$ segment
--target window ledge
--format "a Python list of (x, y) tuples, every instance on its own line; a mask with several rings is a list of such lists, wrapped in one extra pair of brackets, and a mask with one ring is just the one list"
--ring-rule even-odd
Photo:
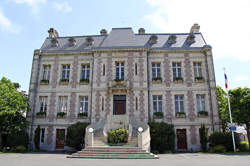
[(181, 114), (177, 113), (176, 116), (176, 118), (186, 118), (186, 115), (185, 114)]

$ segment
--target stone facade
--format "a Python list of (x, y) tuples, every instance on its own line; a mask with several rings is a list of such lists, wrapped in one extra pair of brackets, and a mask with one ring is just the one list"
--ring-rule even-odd
[[(216, 99), (215, 87), (216, 87), (211, 47), (203, 43), (199, 43), (193, 47), (189, 48), (182, 46), (174, 48), (163, 48), (168, 38), (161, 39), (163, 35), (158, 35), (158, 45), (156, 49), (151, 46), (147, 46), (149, 35), (145, 34), (130, 34), (133, 33), (132, 29), (115, 28), (107, 35), (100, 35), (92, 38), (94, 41), (93, 46), (85, 46), (81, 48), (84, 44), (81, 43), (66, 50), (68, 45), (66, 39), (57, 37), (60, 42), (58, 47), (49, 48), (51, 38), (47, 38), (44, 44), (40, 50), (35, 50), (33, 61), (29, 93), (31, 110), (28, 114), (28, 118), (31, 122), (30, 133), (31, 138), (34, 137), (34, 130), (39, 124), (41, 128), (45, 128), (45, 141), (41, 147), (46, 150), (57, 150), (56, 135), (58, 129), (64, 129), (66, 134), (67, 126), (77, 122), (87, 122), (94, 124), (107, 119), (115, 113), (115, 105), (114, 96), (119, 95), (126, 96), (125, 108), (125, 115), (129, 117), (129, 122), (138, 121), (147, 123), (149, 121), (163, 121), (174, 125), (175, 129), (186, 129), (187, 150), (199, 150), (199, 126), (204, 122), (210, 131), (219, 130), (219, 123)], [(132, 35), (139, 38), (140, 35), (144, 35), (145, 43), (140, 46), (137, 42), (120, 41), (119, 45), (112, 41), (112, 37), (119, 34), (117, 31)], [(197, 102), (197, 95), (204, 96), (204, 107), (209, 116), (203, 117), (199, 116)], [(176, 96), (183, 96), (184, 117), (179, 117), (176, 112)], [(115, 81), (117, 72), (117, 63), (124, 62), (124, 78), (119, 84)], [(174, 77), (173, 63), (179, 62), (180, 65), (183, 82), (177, 82)], [(41, 111), (41, 97), (47, 97), (46, 110), (46, 116), (43, 118), (37, 118), (36, 113)], [(47, 84), (41, 84), (44, 73), (43, 65), (49, 65), (51, 66)], [(69, 79), (67, 83), (62, 83), (63, 65), (69, 65)], [(89, 71), (88, 82), (81, 83), (83, 65), (89, 66)], [(195, 77), (194, 65), (197, 61), (200, 64), (202, 81), (197, 81)], [(81, 111), (81, 100), (83, 96), (87, 103), (83, 108), (87, 107), (87, 116), (83, 117), (77, 116)], [(155, 82), (153, 76), (153, 64), (159, 64), (160, 75)], [(58, 118), (57, 113), (64, 109), (61, 107), (65, 108), (66, 115), (62, 118)], [(153, 115), (155, 111), (159, 111), (163, 112), (163, 117), (157, 118)], [(161, 102), (154, 103), (154, 96), (161, 96)], [(177, 38), (187, 37), (189, 33), (185, 34), (176, 34)], [(64, 106), (60, 105), (62, 97), (65, 97)], [(176, 140), (176, 148), (178, 151), (178, 140)], [(76, 37), (76, 43), (80, 42), (80, 39)], [(201, 33), (196, 33), (198, 39)], [(160, 47), (160, 40), (164, 43)], [(129, 35), (123, 38), (129, 38)], [(31, 145), (34, 141), (31, 139)], [(82, 37), (82, 41), (86, 37)]]

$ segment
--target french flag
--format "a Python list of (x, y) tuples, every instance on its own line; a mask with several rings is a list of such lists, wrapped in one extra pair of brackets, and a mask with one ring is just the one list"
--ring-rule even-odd
[(225, 78), (225, 88), (228, 89), (228, 82), (226, 74), (224, 74)]

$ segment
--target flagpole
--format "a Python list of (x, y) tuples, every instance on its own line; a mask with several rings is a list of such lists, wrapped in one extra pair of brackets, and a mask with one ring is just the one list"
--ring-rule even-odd
[[(230, 118), (230, 123), (232, 124), (233, 123), (232, 120), (231, 110), (230, 101), (228, 88), (226, 86), (227, 96), (228, 106)], [(231, 131), (232, 133), (232, 138), (233, 144), (234, 152), (236, 152), (235, 142), (234, 133), (235, 132)], [(224, 76), (226, 76), (225, 71), (225, 67), (224, 70)], [(226, 79), (225, 81), (227, 81)]]

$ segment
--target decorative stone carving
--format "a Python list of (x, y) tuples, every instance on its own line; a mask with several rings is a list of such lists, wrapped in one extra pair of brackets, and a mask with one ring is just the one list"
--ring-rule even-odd
[(172, 44), (176, 43), (176, 37), (177, 39), (176, 35), (170, 35), (167, 42), (169, 45), (173, 45)]
[(47, 140), (46, 141), (48, 145), (51, 145), (53, 142), (53, 130), (54, 130), (53, 126), (48, 126), (47, 131)]
[(188, 116), (190, 120), (190, 121), (194, 121), (196, 116), (194, 112), (195, 110), (194, 111), (195, 105), (194, 107), (193, 92), (192, 91), (188, 91), (187, 93), (188, 103), (188, 109), (189, 111)]
[(186, 53), (184, 55), (184, 61), (185, 75), (186, 79), (185, 79), (187, 86), (187, 87), (191, 87), (192, 85), (192, 68), (189, 55), (190, 54)]
[(59, 57), (57, 56), (55, 56), (54, 61), (53, 67), (52, 80), (52, 88), (56, 88), (57, 84), (58, 74), (59, 63), (58, 65)]
[(171, 81), (171, 72), (170, 68), (171, 70), (170, 62), (168, 58), (168, 54), (165, 54), (164, 59), (164, 63), (163, 61), (164, 67), (164, 81), (166, 85), (166, 87), (170, 87)]
[(51, 47), (58, 47), (59, 46), (58, 39), (56, 38), (52, 38), (51, 41)]
[(70, 122), (72, 122), (76, 116), (75, 114), (75, 110), (76, 98), (76, 93), (74, 92), (71, 93), (70, 104), (70, 108), (69, 112), (70, 116)]
[(149, 41), (148, 41), (150, 45), (156, 44), (157, 42), (158, 37), (155, 35), (154, 35), (150, 36), (150, 37)]
[(92, 46), (94, 42), (94, 39), (91, 37), (87, 37), (86, 40), (86, 45), (88, 46)]
[(165, 93), (166, 99), (166, 107), (165, 105), (166, 111), (166, 118), (168, 122), (172, 122), (173, 114), (173, 109), (172, 98), (171, 91), (166, 91), (166, 95)]
[(191, 144), (197, 144), (197, 131), (195, 126), (191, 126), (189, 130), (190, 131), (191, 139), (190, 140)]
[(192, 33), (187, 37), (186, 42), (189, 46), (190, 45), (194, 43), (195, 41), (195, 35)]
[(74, 56), (73, 68), (72, 75), (72, 88), (76, 88), (77, 81), (78, 79), (77, 78), (78, 64), (78, 56)]
[(68, 39), (69, 45), (71, 47), (72, 47), (76, 45), (76, 41), (75, 38), (71, 37)]
[(56, 106), (56, 92), (52, 92), (50, 97), (49, 112), (48, 116), (49, 120), (49, 122), (53, 122), (55, 118)]

